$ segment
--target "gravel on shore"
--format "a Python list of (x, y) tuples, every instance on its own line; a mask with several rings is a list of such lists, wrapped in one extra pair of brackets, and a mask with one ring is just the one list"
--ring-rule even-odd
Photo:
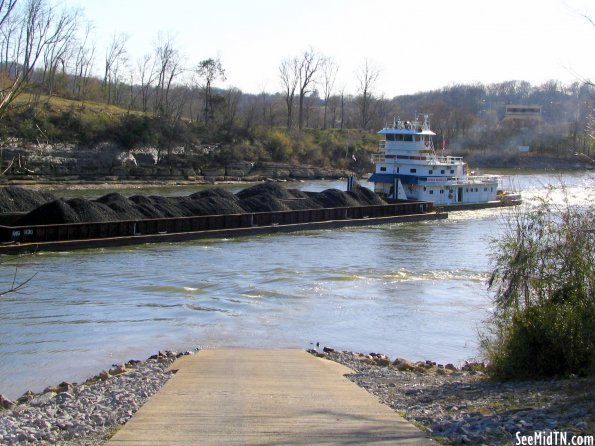
[(483, 363), (467, 363), (460, 369), (451, 364), (437, 364), (430, 361), (413, 363), (399, 358), (392, 360), (384, 355), (375, 353), (367, 354), (335, 351), (329, 347), (320, 352), (311, 350), (313, 354), (344, 364), (356, 372), (347, 377), (422, 429), (430, 432), (433, 438), (443, 444), (505, 445), (516, 444), (517, 434), (533, 436), (536, 431), (545, 434), (567, 433), (568, 442), (572, 436), (591, 436), (591, 442), (595, 433), (595, 377), (577, 377), (539, 381), (498, 382), (489, 380), (483, 371)]
[(113, 366), (110, 370), (102, 372), (81, 384), (62, 383), (54, 387), (49, 387), (39, 394), (26, 393), (16, 401), (9, 401), (0, 396), (0, 445), (53, 444), (68, 446), (94, 446), (102, 444), (142, 406), (149, 397), (159, 390), (173, 374), (167, 370), (177, 357), (190, 353), (160, 352), (144, 361), (133, 360), (123, 364)]
[[(516, 435), (532, 435), (536, 432), (549, 433), (561, 432), (568, 435), (593, 436), (595, 432), (595, 377), (559, 379), (543, 381), (509, 382), (491, 382), (483, 372), (482, 364), (468, 363), (459, 368), (451, 364), (437, 364), (431, 361), (413, 363), (401, 358), (392, 360), (383, 354), (374, 353), (366, 354), (336, 351), (330, 348), (308, 351), (312, 354), (341, 363), (355, 371), (346, 377), (368, 391), (421, 429), (429, 432), (441, 444), (509, 445), (515, 443)], [(148, 398), (160, 389), (173, 374), (166, 369), (180, 356), (193, 353), (160, 352), (144, 361), (130, 361), (102, 372), (81, 384), (62, 383), (39, 394), (27, 393), (13, 403), (0, 397), (0, 444), (13, 445), (40, 444), (56, 444), (66, 446), (97, 446), (102, 444), (140, 408)]]

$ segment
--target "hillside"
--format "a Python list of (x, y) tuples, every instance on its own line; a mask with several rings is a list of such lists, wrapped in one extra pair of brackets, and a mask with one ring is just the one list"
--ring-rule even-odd
[(361, 130), (317, 129), (306, 129), (300, 132), (267, 127), (206, 127), (197, 122), (184, 119), (174, 122), (145, 113), (129, 111), (113, 105), (77, 101), (54, 97), (45, 97), (34, 106), (26, 102), (26, 97), (21, 99), (22, 105), (9, 112), (0, 122), (0, 134), (5, 135), (2, 142), (2, 169), (5, 178), (72, 177), (87, 179), (111, 177), (115, 179), (148, 180), (161, 178), (214, 181), (245, 179), (342, 177), (352, 172), (365, 172), (371, 168), (368, 154), (377, 148), (376, 135)]
[[(240, 107), (233, 122), (222, 120), (209, 123), (181, 116), (175, 119), (99, 101), (77, 100), (54, 96), (21, 94), (0, 120), (0, 160), (2, 180), (50, 180), (54, 179), (120, 181), (184, 180), (201, 182), (274, 179), (340, 178), (353, 173), (364, 175), (372, 170), (371, 156), (378, 144), (377, 129), (307, 128), (300, 130), (274, 125), (275, 119), (268, 125), (249, 120), (248, 111)], [(569, 108), (575, 96), (560, 87), (556, 93), (546, 93), (540, 88), (533, 88), (530, 96), (520, 91), (527, 85), (502, 87), (456, 86), (441, 90), (394, 98), (385, 113), (409, 115), (408, 108), (431, 112), (437, 147), (443, 144), (448, 155), (464, 156), (472, 166), (486, 168), (592, 168), (595, 155), (595, 144), (578, 122), (560, 122), (559, 108)], [(526, 101), (537, 102), (547, 97), (561, 107), (542, 107), (538, 125), (506, 120), (504, 102), (521, 100), (524, 94)], [(489, 113), (478, 107), (485, 106), (487, 97), (493, 110)], [(519, 153), (518, 146), (530, 147), (529, 153)]]

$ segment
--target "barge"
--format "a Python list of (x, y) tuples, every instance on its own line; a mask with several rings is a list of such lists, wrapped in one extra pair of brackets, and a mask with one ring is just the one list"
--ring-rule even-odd
[(432, 202), (415, 200), (383, 205), (357, 206), (299, 210), (199, 216), (88, 223), (77, 223), (25, 226), (0, 226), (0, 254), (11, 254), (30, 253), (42, 251), (67, 251), (81, 249), (111, 247), (148, 243), (171, 242), (213, 238), (223, 238), (261, 234), (333, 228), (351, 226), (361, 226), (445, 219), (449, 214), (442, 212), (437, 212)]

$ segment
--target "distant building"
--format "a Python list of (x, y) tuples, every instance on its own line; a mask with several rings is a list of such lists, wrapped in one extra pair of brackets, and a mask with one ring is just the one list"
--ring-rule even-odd
[(537, 105), (513, 105), (511, 104), (506, 106), (505, 114), (502, 121), (503, 125), (515, 127), (539, 127), (542, 123), (541, 106)]

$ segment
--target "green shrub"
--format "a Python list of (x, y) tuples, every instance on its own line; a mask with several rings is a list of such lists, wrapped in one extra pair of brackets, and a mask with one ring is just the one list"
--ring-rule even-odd
[(542, 305), (526, 307), (505, 318), (500, 315), (494, 337), (484, 340), (483, 345), (489, 365), (488, 369), (494, 378), (504, 379), (540, 378), (572, 374), (587, 375), (593, 373), (595, 311), (593, 305), (576, 305), (572, 303), (555, 304), (550, 303)]
[(270, 151), (271, 157), (274, 161), (290, 161), (293, 155), (293, 147), (292, 142), (289, 136), (285, 131), (278, 129), (269, 129), (264, 136), (264, 146)]
[(562, 205), (556, 205), (548, 198), (541, 200), (533, 209), (521, 208), (511, 212), (507, 227), (502, 237), (494, 242), (492, 261), (494, 268), (489, 284), (490, 289), (494, 291), (495, 312), (481, 334), (481, 345), (492, 375), (497, 378), (508, 379), (559, 376), (571, 374), (591, 374), (595, 369), (595, 236), (594, 230), (595, 210), (593, 205), (585, 207), (572, 206), (567, 197)]

